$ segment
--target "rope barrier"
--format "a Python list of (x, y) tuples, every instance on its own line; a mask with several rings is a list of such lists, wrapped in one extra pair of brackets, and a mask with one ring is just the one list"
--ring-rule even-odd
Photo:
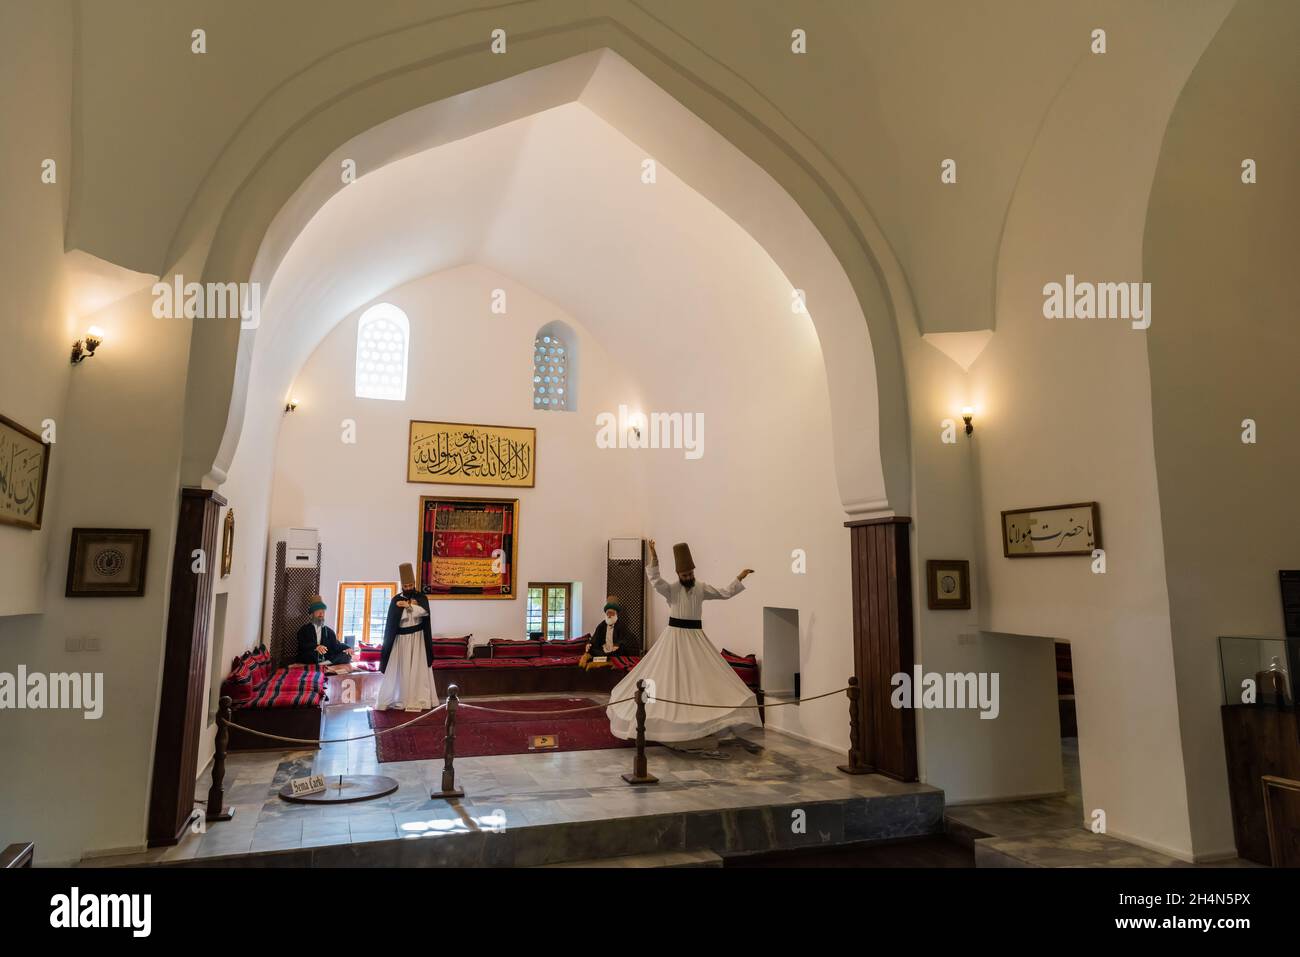
[(648, 772), (646, 750), (646, 705), (660, 703), (685, 707), (731, 710), (765, 709), (807, 703), (847, 692), (850, 715), (850, 747), (848, 764), (839, 766), (840, 771), (850, 774), (869, 774), (876, 770), (863, 759), (858, 702), (862, 694), (858, 678), (851, 675), (848, 686), (816, 695), (759, 705), (755, 695), (752, 704), (724, 705), (689, 702), (648, 696), (645, 679), (638, 680), (635, 695), (607, 702), (553, 711), (531, 711), (489, 707), (461, 701), (454, 684), (449, 687), (447, 701), (392, 728), (374, 729), (363, 735), (326, 739), (305, 739), (275, 734), (246, 727), (231, 720), (233, 702), (228, 695), (220, 699), (217, 741), (213, 764), (213, 782), (208, 795), (206, 820), (210, 822), (229, 821), (236, 810), (223, 805), (226, 749), (230, 730), (234, 729), (253, 736), (292, 745), (307, 746), (361, 741), (409, 728), (443, 710), (447, 710), (441, 790), (429, 792), (433, 798), (459, 799), (466, 794), (455, 782), (454, 759), (457, 709), (462, 707), (493, 714), (540, 718), (600, 710), (630, 702), (636, 702), (636, 750), (632, 773), (620, 776), (631, 785), (653, 785), (659, 780)]
[(542, 712), (489, 708), (462, 701), (458, 702), (460, 707), (498, 714), (517, 715), (537, 717), (548, 717), (555, 715), (575, 713), (606, 708), (618, 704), (635, 700), (635, 695), (602, 704), (589, 705), (577, 708)]
[(365, 735), (344, 738), (328, 739), (306, 739), (281, 736), (248, 728), (231, 721), (226, 721), (227, 727), (260, 737), (268, 739), (300, 744), (319, 744), (342, 743), (362, 740), (401, 730), (429, 717), (448, 706), (444, 702), (428, 712), (424, 712), (411, 720), (392, 728), (373, 730)]
[(846, 692), (848, 688), (846, 687), (814, 696), (786, 701), (751, 705), (744, 703), (733, 705), (706, 704), (685, 702), (654, 696), (647, 696), (647, 704), (665, 703), (681, 706), (732, 710), (763, 707), (765, 709), (805, 703)]
[[(231, 721), (226, 723), (228, 727), (263, 738), (297, 744), (319, 744), (342, 743), (364, 740), (404, 729), (446, 708), (445, 702), (403, 724), (390, 728), (374, 730), (367, 734), (359, 736), (329, 739), (306, 739), (281, 736), (248, 728)], [(647, 704), (666, 703), (680, 706), (730, 710), (764, 707), (764, 709), (801, 704), (846, 692), (847, 687), (817, 695), (794, 700), (752, 705), (746, 704), (727, 705), (692, 703), (659, 697), (647, 697)], [(555, 711), (543, 712), (490, 708), (460, 700), (459, 707), (489, 713), (533, 717), (539, 718), (601, 709), (636, 700), (634, 695), (605, 703)]]

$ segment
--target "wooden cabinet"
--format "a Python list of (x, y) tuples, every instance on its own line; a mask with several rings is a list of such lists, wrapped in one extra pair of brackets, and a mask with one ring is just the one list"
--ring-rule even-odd
[[(1264, 777), (1268, 776), (1296, 781), (1300, 779), (1300, 732), (1295, 709), (1251, 704), (1231, 704), (1221, 708), (1234, 831), (1238, 856), (1265, 865), (1271, 863), (1268, 817), (1266, 813)], [(1274, 825), (1281, 847), (1295, 847), (1300, 837), (1294, 824), (1295, 818), (1283, 804), (1289, 799), (1276, 787), (1271, 793), (1275, 804)]]

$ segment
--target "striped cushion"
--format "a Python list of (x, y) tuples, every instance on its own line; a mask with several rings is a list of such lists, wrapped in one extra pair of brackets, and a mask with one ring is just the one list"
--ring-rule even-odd
[(243, 707), (260, 709), (319, 706), (324, 698), (324, 671), (319, 665), (294, 665), (277, 670), (261, 688), (255, 698)]
[(576, 667), (581, 655), (553, 655), (524, 659), (530, 667)]
[(469, 654), (469, 636), (458, 638), (433, 638), (433, 655), (435, 659), (466, 659)]
[(474, 667), (490, 669), (517, 668), (526, 668), (530, 666), (530, 659), (525, 657), (495, 657), (484, 659), (472, 659)]
[(543, 642), (537, 641), (495, 638), (488, 641), (492, 659), (528, 657), (540, 656)]
[(723, 648), (721, 652), (723, 657), (747, 686), (752, 687), (757, 687), (759, 683), (759, 668), (755, 654), (743, 655), (737, 655)]
[(585, 635), (579, 638), (567, 640), (553, 640), (542, 643), (541, 649), (543, 654), (549, 656), (557, 656), (569, 655), (580, 656), (591, 639), (590, 635)]

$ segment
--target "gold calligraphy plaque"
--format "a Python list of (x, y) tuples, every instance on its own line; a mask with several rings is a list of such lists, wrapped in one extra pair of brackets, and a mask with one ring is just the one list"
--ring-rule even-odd
[(413, 483), (518, 487), (535, 487), (536, 431), (528, 427), (511, 427), (411, 420), (410, 424), (407, 465), (407, 481)]

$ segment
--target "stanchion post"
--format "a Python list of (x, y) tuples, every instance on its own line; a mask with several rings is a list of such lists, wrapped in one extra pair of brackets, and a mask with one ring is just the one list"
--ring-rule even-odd
[(459, 798), (464, 796), (464, 790), (456, 786), (454, 768), (456, 723), (458, 704), (458, 687), (454, 683), (448, 686), (447, 699), (447, 712), (444, 745), (444, 767), (442, 772), (441, 789), (430, 793), (432, 798)]
[(861, 689), (858, 678), (854, 675), (849, 677), (847, 690), (850, 718), (850, 739), (849, 764), (837, 766), (841, 772), (854, 775), (875, 773), (875, 769), (866, 763), (863, 757), (861, 737), (861, 710), (859, 704), (861, 697)]
[(208, 822), (228, 821), (232, 819), (236, 810), (230, 806), (224, 806), (224, 777), (229, 735), (229, 726), (232, 716), (232, 699), (228, 696), (221, 696), (217, 716), (218, 731), (216, 737), (211, 786), (208, 793), (207, 808), (205, 817)]
[(647, 760), (645, 750), (645, 722), (646, 718), (645, 699), (645, 679), (638, 679), (636, 693), (636, 720), (637, 724), (636, 743), (636, 749), (633, 774), (622, 774), (621, 778), (630, 784), (653, 784), (658, 783), (658, 778), (648, 773)]

